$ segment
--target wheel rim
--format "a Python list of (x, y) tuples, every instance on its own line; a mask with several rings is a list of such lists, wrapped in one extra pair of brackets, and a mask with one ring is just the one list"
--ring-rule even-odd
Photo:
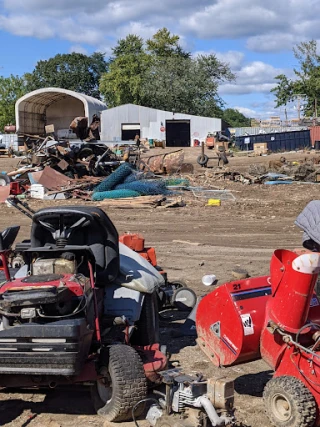
[(271, 409), (275, 417), (279, 419), (279, 420), (283, 422), (287, 421), (291, 418), (291, 414), (292, 412), (290, 403), (288, 399), (282, 394), (278, 393), (273, 396), (271, 404)]
[(112, 389), (111, 384), (106, 385), (105, 381), (102, 379), (97, 382), (97, 387), (99, 395), (99, 396), (104, 403), (108, 403), (111, 401), (112, 395)]
[(6, 186), (7, 184), (7, 183), (4, 178), (0, 178), (0, 186)]
[(108, 372), (101, 372), (101, 374), (105, 376), (97, 381), (97, 388), (99, 396), (101, 399), (105, 404), (110, 402), (112, 397), (112, 383), (109, 375)]

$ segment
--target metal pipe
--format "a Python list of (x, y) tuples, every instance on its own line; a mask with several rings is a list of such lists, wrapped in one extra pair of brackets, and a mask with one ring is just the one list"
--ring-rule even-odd
[(224, 426), (231, 422), (233, 420), (229, 417), (219, 416), (216, 411), (213, 405), (207, 396), (201, 396), (200, 397), (196, 399), (193, 405), (196, 407), (202, 407), (205, 411), (213, 427), (214, 426)]

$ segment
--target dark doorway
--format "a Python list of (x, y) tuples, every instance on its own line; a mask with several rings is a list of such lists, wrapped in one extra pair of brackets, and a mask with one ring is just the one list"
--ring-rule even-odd
[(190, 130), (190, 120), (166, 120), (166, 147), (188, 147), (191, 145)]
[(121, 140), (125, 141), (134, 140), (135, 136), (138, 135), (139, 135), (140, 138), (140, 124), (122, 124), (121, 129)]

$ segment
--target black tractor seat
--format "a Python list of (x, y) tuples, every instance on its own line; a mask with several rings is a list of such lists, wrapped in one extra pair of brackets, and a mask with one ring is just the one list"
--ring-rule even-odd
[(38, 211), (34, 214), (31, 232), (31, 249), (50, 246), (59, 248), (74, 246), (80, 247), (83, 246), (90, 247), (95, 259), (96, 269), (96, 281), (98, 286), (104, 286), (115, 280), (119, 272), (119, 251), (118, 232), (110, 219), (105, 212), (98, 208), (94, 207), (73, 206), (69, 207), (63, 207), (45, 208)]

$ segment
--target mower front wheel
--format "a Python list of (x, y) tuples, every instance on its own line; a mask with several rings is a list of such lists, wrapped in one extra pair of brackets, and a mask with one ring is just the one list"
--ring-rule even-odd
[(315, 399), (311, 393), (299, 379), (289, 376), (282, 376), (271, 379), (267, 384), (264, 390), (263, 396), (266, 407), (266, 411), (271, 423), (277, 427), (312, 427), (316, 421), (317, 411)]
[[(98, 414), (104, 417), (106, 421), (113, 422), (122, 422), (132, 419), (132, 409), (137, 403), (146, 398), (147, 392), (147, 383), (142, 362), (140, 357), (136, 351), (130, 346), (119, 344), (110, 346), (108, 366), (103, 366), (100, 371), (101, 378), (91, 387), (91, 395), (94, 406)], [(144, 407), (143, 403), (137, 407), (136, 416), (140, 415)]]

